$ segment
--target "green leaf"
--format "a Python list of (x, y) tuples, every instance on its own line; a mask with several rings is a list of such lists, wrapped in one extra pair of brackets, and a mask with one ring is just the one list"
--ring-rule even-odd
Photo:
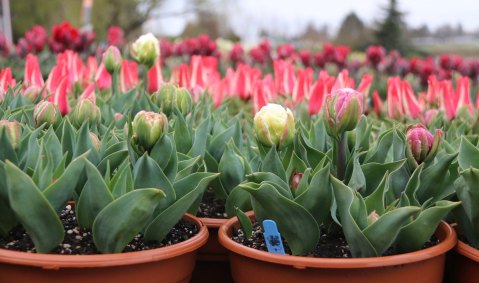
[[(196, 172), (182, 179), (176, 181), (173, 185), (176, 194), (176, 198), (180, 199), (191, 191), (195, 190), (204, 191), (212, 181), (218, 177), (220, 173)], [(201, 199), (200, 196), (193, 205), (188, 212), (194, 215), (196, 215)]]
[(368, 216), (371, 212), (376, 211), (377, 214), (381, 215), (384, 213), (386, 205), (385, 202), (386, 192), (388, 191), (389, 187), (389, 172), (386, 172), (383, 178), (378, 186), (375, 191), (365, 198), (365, 202), (367, 209)]
[(429, 240), (436, 230), (439, 223), (445, 216), (455, 208), (460, 205), (460, 202), (441, 201), (436, 203), (436, 206), (431, 207), (421, 212), (417, 218), (410, 223), (403, 227), (398, 235), (396, 242), (396, 248), (398, 252), (405, 253), (420, 250), (428, 240)]
[(48, 186), (43, 192), (44, 196), (55, 210), (55, 211), (60, 212), (64, 207), (68, 200), (72, 199), (76, 186), (79, 181), (83, 171), (86, 160), (88, 152), (73, 160), (70, 164), (65, 170), (63, 174), (53, 183)]
[(228, 195), (232, 189), (242, 182), (245, 178), (245, 162), (244, 158), (235, 153), (233, 140), (229, 140), (221, 158), (218, 166), (218, 170), (221, 174), (220, 179), (222, 186), (226, 191)]
[(171, 205), (165, 209), (150, 222), (145, 231), (145, 239), (161, 241), (178, 222), (192, 205), (203, 193), (210, 181), (218, 176), (218, 174), (206, 173), (202, 173), (205, 177), (193, 188), (180, 197)]
[(464, 170), (468, 169), (471, 167), (475, 168), (479, 168), (479, 149), (470, 142), (464, 137), (461, 137), (461, 142), (459, 150), (459, 155), (458, 159), (459, 165), (463, 171)]
[(365, 229), (363, 231), (364, 234), (376, 251), (378, 256), (382, 255), (393, 243), (400, 231), (403, 226), (410, 221), (410, 218), (413, 217), (419, 213), (421, 209), (419, 207), (410, 206), (406, 207), (401, 207), (388, 212), (383, 215), (376, 221)]
[(331, 218), (330, 213), (330, 208), (332, 204), (332, 191), (329, 179), (330, 167), (331, 166), (327, 165), (317, 173), (313, 177), (308, 187), (303, 193), (296, 197), (294, 201), (309, 211), (309, 212), (315, 219), (318, 224), (322, 224), (329, 223)]
[(85, 166), (86, 172), (88, 179), (81, 193), (76, 205), (76, 212), (78, 225), (82, 228), (89, 229), (91, 228), (95, 219), (102, 209), (114, 200), (113, 196), (104, 181), (102, 176), (95, 166), (90, 162), (86, 161)]
[[(273, 220), (277, 223), (279, 231), (286, 240), (291, 249), (293, 255), (304, 255), (312, 251), (316, 246), (319, 240), (320, 234), (319, 227), (314, 218), (305, 208), (280, 194), (272, 185), (265, 183), (256, 189), (249, 186), (244, 186), (240, 185), (240, 187), (249, 192), (252, 198), (255, 202), (253, 207), (255, 212), (256, 220), (260, 222), (265, 219), (269, 219)], [(256, 212), (261, 211), (261, 216)]]
[[(473, 244), (477, 246), (479, 243), (479, 225), (476, 224), (479, 223), (479, 205), (477, 205), (479, 202), (479, 191), (477, 185), (479, 182), (479, 169), (474, 168), (470, 168), (459, 173), (465, 181), (456, 186), (456, 191), (458, 199), (462, 202), (462, 207), (469, 223), (472, 224), (472, 229), (467, 233), (468, 239), (472, 239)], [(466, 225), (462, 225), (466, 227)]]
[(240, 223), (242, 229), (246, 237), (246, 238), (250, 238), (252, 235), (253, 231), (253, 227), (252, 223), (250, 219), (241, 209), (237, 208), (236, 209), (236, 215)]
[(116, 253), (121, 252), (124, 248), (145, 226), (152, 215), (161, 198), (165, 197), (164, 193), (157, 189), (148, 188), (144, 189), (138, 189), (130, 192), (122, 196), (109, 204), (99, 213), (94, 222), (92, 230), (93, 238), (96, 248), (101, 252), (106, 254), (111, 253)]
[(126, 150), (121, 150), (108, 155), (101, 160), (97, 167), (99, 171), (103, 174), (106, 172), (108, 162), (110, 166), (110, 170), (113, 171), (117, 169), (120, 164), (128, 157), (128, 150), (124, 149)]
[(111, 181), (111, 185), (110, 189), (114, 198), (118, 198), (123, 195), (133, 190), (134, 186), (132, 173), (129, 162), (125, 162), (123, 166), (119, 168), (119, 170), (114, 176)]
[(210, 119), (208, 118), (201, 122), (195, 132), (193, 145), (188, 153), (189, 156), (194, 157), (199, 156), (204, 157), (204, 156), (206, 149), (207, 142), (208, 136), (210, 129)]
[(167, 207), (173, 203), (176, 198), (176, 194), (171, 183), (167, 177), (155, 161), (145, 153), (140, 159), (138, 159), (133, 169), (134, 187), (135, 189), (142, 188), (160, 188), (165, 194), (167, 196), (160, 201), (160, 207), (163, 208)]
[(390, 175), (400, 168), (405, 164), (406, 160), (407, 159), (403, 159), (398, 161), (383, 164), (379, 163), (368, 163), (361, 166), (363, 173), (366, 178), (366, 190), (364, 195), (368, 195), (378, 186), (386, 172), (389, 172)]
[[(438, 158), (436, 163), (425, 168), (422, 173), (420, 178), (421, 184), (417, 191), (417, 197), (420, 202), (423, 202), (427, 199), (433, 197), (434, 201), (440, 200), (454, 193), (453, 187), (451, 183), (456, 178), (452, 178), (449, 172), (457, 172), (457, 165), (454, 161), (458, 153), (454, 153), (452, 154), (448, 154)], [(451, 185), (450, 187), (447, 185)]]
[[(239, 186), (233, 189), (226, 199), (225, 208), (228, 217), (234, 217), (236, 214), (236, 208), (246, 211), (252, 210), (250, 195), (249, 193)], [(260, 186), (256, 183), (244, 183), (240, 186), (244, 186), (248, 185), (257, 188)]]
[(30, 177), (9, 161), (6, 161), (5, 170), (7, 178), (7, 182), (9, 201), (12, 209), (29, 236), (31, 237), (36, 249), (40, 253), (47, 253), (59, 245), (63, 241), (64, 235), (64, 229), (61, 221), (53, 208), (41, 192), (35, 185)]
[(192, 145), (192, 136), (189, 128), (183, 116), (181, 115), (176, 115), (175, 118), (175, 123), (174, 128), (175, 126), (174, 135), (174, 142), (175, 140), (177, 150), (182, 153), (186, 153), (191, 149)]
[(260, 184), (260, 183), (264, 182), (268, 182), (274, 184), (274, 187), (279, 190), (277, 191), (281, 194), (286, 197), (293, 200), (293, 196), (289, 187), (289, 184), (287, 183), (277, 175), (273, 173), (269, 172), (255, 172), (251, 174), (246, 176), (248, 181)]
[(419, 181), (421, 180), (423, 164), (421, 164), (415, 169), (408, 182), (404, 191), (405, 195), (408, 199), (411, 204), (415, 206), (420, 206), (420, 204), (416, 197), (417, 191), (424, 185)]
[(357, 191), (361, 191), (365, 189), (366, 187), (366, 178), (362, 170), (360, 165), (359, 160), (360, 155), (356, 154), (353, 154), (353, 170), (350, 178), (348, 184), (349, 187)]
[(332, 186), (342, 227), (345, 237), (349, 246), (353, 257), (371, 257), (380, 256), (370, 241), (363, 233), (352, 214), (351, 209), (356, 198), (359, 197), (355, 191), (345, 185), (339, 180), (330, 175), (330, 179)]
[(262, 163), (262, 168), (260, 169), (264, 172), (269, 172), (274, 174), (281, 178), (283, 181), (287, 182), (287, 176), (275, 147), (271, 147), (264, 159)]
[(12, 209), (9, 203), (7, 183), (7, 178), (5, 170), (5, 163), (0, 160), (0, 237), (6, 237), (9, 231), (18, 224), (18, 221), (13, 210)]

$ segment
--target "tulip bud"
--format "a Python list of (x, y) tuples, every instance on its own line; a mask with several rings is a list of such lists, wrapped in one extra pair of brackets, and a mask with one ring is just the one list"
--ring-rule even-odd
[(132, 44), (131, 53), (133, 58), (139, 63), (145, 65), (149, 69), (155, 64), (159, 56), (159, 42), (153, 34), (149, 33), (141, 36)]
[(90, 140), (92, 144), (98, 153), (99, 150), (100, 152), (101, 142), (96, 134), (92, 132), (88, 133), (90, 134)]
[(380, 217), (374, 209), (369, 215), (368, 214), (367, 221), (368, 225), (370, 225), (377, 221)]
[(270, 147), (275, 146), (281, 149), (289, 145), (293, 142), (295, 133), (295, 123), (293, 114), (290, 109), (277, 104), (270, 104), (262, 107), (259, 112), (257, 112), (254, 118), (254, 127), (257, 140), (265, 146)]
[(325, 101), (326, 105), (324, 113), (326, 124), (326, 129), (329, 135), (334, 137), (338, 137), (343, 133), (355, 129), (359, 121), (362, 114), (362, 94), (350, 88), (343, 88), (337, 90), (330, 94), (328, 94)]
[(80, 99), (74, 109), (72, 115), (72, 121), (76, 127), (80, 127), (84, 122), (88, 121), (90, 125), (97, 124), (101, 119), (101, 112), (99, 108), (92, 99)]
[(168, 129), (168, 120), (166, 116), (162, 113), (156, 113), (152, 112), (140, 111), (136, 115), (132, 123), (132, 144), (136, 146), (143, 151), (147, 151), (151, 149), (157, 142), (161, 138), (167, 133)]
[(166, 115), (170, 115), (175, 109), (180, 111), (184, 116), (191, 111), (192, 103), (192, 98), (191, 94), (187, 89), (183, 87), (179, 88), (172, 84), (164, 84), (159, 91), (154, 94), (154, 99), (158, 105)]
[(31, 101), (35, 101), (37, 97), (38, 97), (42, 90), (42, 88), (36, 85), (32, 85), (30, 86), (24, 90), (23, 95)]
[(437, 129), (434, 136), (428, 131), (424, 125), (420, 124), (416, 124), (416, 125), (408, 127), (406, 133), (406, 157), (408, 158), (408, 162), (415, 168), (420, 164), (434, 159), (441, 141), (443, 133), (441, 129)]
[[(0, 120), (0, 134), (5, 133), (7, 138), (9, 141), (13, 149), (16, 149), (20, 141), (21, 132), (20, 125), (17, 121)], [(2, 148), (3, 146), (4, 145), (0, 145)]]
[(303, 176), (303, 173), (294, 171), (292, 175), (291, 176), (290, 181), (290, 185), (294, 191), (297, 191), (298, 188)]
[(40, 101), (39, 103), (35, 105), (33, 115), (35, 122), (37, 127), (45, 123), (49, 125), (53, 125), (55, 126), (59, 120), (61, 116), (61, 114), (58, 108), (53, 102), (47, 101)]
[(121, 54), (119, 50), (116, 46), (109, 46), (107, 50), (104, 52), (103, 57), (103, 61), (105, 68), (110, 75), (111, 75), (116, 71), (120, 70), (122, 63), (122, 58)]

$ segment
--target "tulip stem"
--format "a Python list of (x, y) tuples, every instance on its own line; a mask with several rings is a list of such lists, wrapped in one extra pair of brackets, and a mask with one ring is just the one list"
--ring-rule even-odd
[(343, 180), (345, 176), (346, 164), (346, 154), (347, 148), (346, 139), (346, 135), (345, 133), (341, 133), (339, 137), (339, 139), (335, 140), (336, 150), (336, 160), (337, 178), (341, 180)]
[(115, 70), (112, 75), (112, 97), (114, 97), (118, 96), (120, 92), (119, 77), (119, 70)]

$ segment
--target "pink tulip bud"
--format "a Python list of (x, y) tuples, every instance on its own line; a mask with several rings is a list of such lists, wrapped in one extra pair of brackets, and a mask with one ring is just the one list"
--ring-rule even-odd
[(407, 143), (406, 148), (406, 155), (410, 164), (416, 167), (420, 164), (431, 160), (435, 157), (443, 134), (442, 130), (437, 129), (434, 136), (430, 133), (424, 125), (420, 124), (416, 124), (416, 125), (408, 127), (406, 133), (406, 139)]
[[(0, 134), (4, 133), (6, 136), (11, 145), (14, 149), (17, 148), (20, 141), (21, 132), (20, 125), (17, 121), (0, 120)], [(4, 145), (0, 145), (3, 149)]]
[(41, 101), (36, 105), (35, 105), (33, 114), (36, 125), (39, 126), (45, 123), (47, 123), (47, 125), (56, 125), (59, 120), (61, 116), (61, 114), (58, 108), (53, 102), (47, 101)]
[(294, 171), (292, 175), (291, 176), (290, 181), (290, 185), (293, 189), (295, 191), (297, 190), (300, 182), (301, 182), (303, 175), (303, 173)]
[(379, 214), (377, 214), (376, 210), (374, 210), (368, 215), (367, 219), (368, 225), (370, 225), (377, 221), (380, 217)]
[(354, 129), (358, 123), (363, 112), (362, 101), (362, 94), (350, 88), (340, 88), (327, 95), (325, 103), (326, 105), (324, 113), (326, 124), (326, 128), (329, 135), (336, 137), (343, 133)]
[(121, 54), (119, 50), (116, 46), (110, 46), (105, 52), (103, 55), (103, 61), (105, 68), (111, 76), (115, 71), (116, 71), (120, 70), (122, 63), (122, 58)]

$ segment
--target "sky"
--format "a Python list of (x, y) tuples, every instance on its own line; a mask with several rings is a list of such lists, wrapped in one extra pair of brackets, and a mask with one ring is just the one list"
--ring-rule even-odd
[[(215, 8), (227, 11), (234, 31), (247, 41), (253, 41), (257, 39), (258, 33), (262, 29), (291, 36), (302, 32), (309, 23), (313, 23), (317, 28), (327, 24), (331, 32), (336, 32), (341, 22), (347, 14), (353, 11), (367, 24), (373, 24), (375, 20), (383, 16), (381, 7), (387, 6), (389, 0), (212, 0), (215, 4)], [(426, 24), (433, 29), (445, 24), (456, 25), (460, 23), (466, 31), (479, 29), (479, 0), (398, 0), (400, 10), (405, 12), (405, 19), (409, 26), (416, 27)], [(153, 20), (148, 23), (144, 28), (163, 35), (179, 35), (191, 16), (180, 13), (187, 8), (185, 0), (168, 0), (155, 15)]]

